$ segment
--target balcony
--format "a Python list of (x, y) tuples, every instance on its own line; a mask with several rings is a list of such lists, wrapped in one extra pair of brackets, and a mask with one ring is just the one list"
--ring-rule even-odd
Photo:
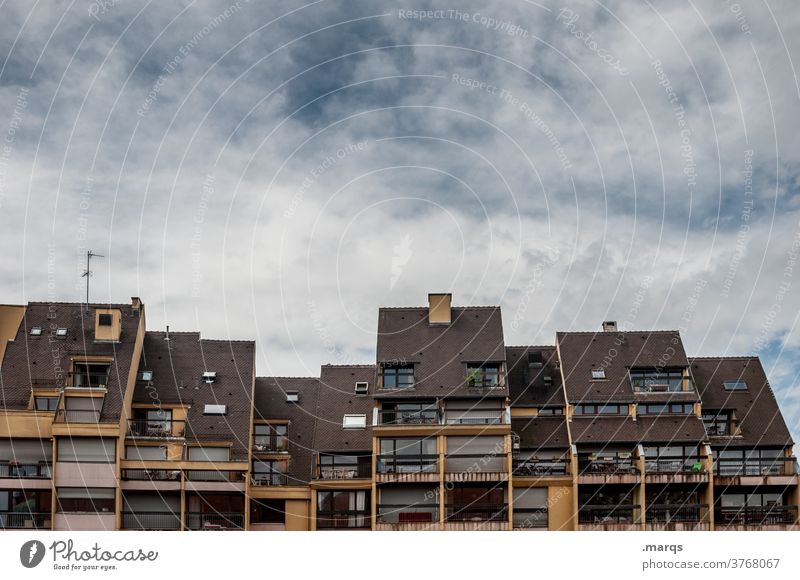
[(579, 457), (579, 484), (608, 484), (612, 483), (631, 484), (639, 483), (640, 473), (637, 462), (633, 457), (625, 455)]
[(581, 530), (604, 530), (623, 531), (640, 529), (640, 506), (627, 504), (613, 505), (587, 505), (578, 508), (578, 522)]
[(715, 460), (714, 465), (715, 474), (717, 478), (738, 478), (740, 481), (728, 481), (723, 483), (752, 484), (756, 485), (765, 484), (788, 485), (797, 481), (797, 458), (776, 457), (776, 458), (751, 458), (747, 459), (733, 458), (720, 458)]
[(355, 464), (317, 465), (316, 478), (323, 480), (338, 480), (361, 479), (371, 479), (371, 462), (368, 464)]
[(185, 421), (135, 419), (128, 421), (128, 436), (131, 437), (149, 439), (157, 439), (180, 438), (184, 437), (185, 427)]
[(419, 403), (421, 404), (403, 404), (399, 407), (394, 409), (382, 409), (378, 411), (379, 421), (379, 425), (384, 426), (423, 425), (435, 425), (440, 423), (440, 414), (436, 406), (432, 404)]
[(438, 529), (439, 517), (438, 504), (434, 503), (424, 504), (409, 505), (401, 504), (378, 504), (377, 509), (377, 530), (396, 531), (417, 531)]
[(505, 424), (504, 418), (505, 414), (502, 409), (477, 409), (469, 407), (459, 408), (455, 408), (448, 406), (445, 412), (445, 423), (448, 425), (498, 425)]
[(548, 529), (548, 507), (528, 508), (519, 508), (515, 506), (513, 510), (513, 529), (518, 530), (544, 530)]
[(343, 510), (345, 511), (327, 512), (317, 512), (317, 529), (371, 529), (371, 514), (369, 510)]
[(664, 483), (703, 483), (709, 480), (704, 457), (660, 457), (651, 459), (646, 459), (645, 466), (646, 482), (659, 484)]
[(109, 374), (107, 370), (104, 372), (76, 372), (72, 374), (72, 388), (91, 389), (107, 389)]
[(181, 526), (180, 517), (180, 513), (164, 512), (140, 512), (122, 512), (122, 529), (127, 530), (180, 530)]
[(55, 414), (54, 422), (59, 423), (96, 423), (100, 422), (101, 410), (88, 410), (77, 409), (73, 410), (65, 409), (58, 409)]
[(687, 392), (693, 390), (691, 381), (688, 377), (684, 377), (681, 370), (666, 371), (636, 370), (630, 370), (629, 376), (632, 387), (634, 393), (641, 394)]
[(715, 511), (715, 529), (734, 529), (743, 530), (757, 528), (786, 529), (790, 527), (795, 527), (797, 523), (798, 509), (796, 505), (774, 505), (765, 507), (733, 506), (717, 507)]
[(396, 454), (394, 455), (379, 455), (377, 459), (377, 472), (376, 481), (381, 482), (434, 482), (439, 480), (438, 465), (438, 454)]
[(450, 530), (508, 530), (508, 506), (504, 504), (491, 505), (471, 504), (466, 505), (448, 504), (446, 508), (445, 529)]
[(122, 469), (121, 478), (124, 481), (180, 481), (182, 472), (178, 469), (173, 470), (165, 469)]
[(513, 460), (513, 477), (531, 477), (535, 478), (548, 477), (563, 477), (570, 475), (570, 460), (565, 458), (542, 459), (534, 458), (521, 458), (515, 457)]
[(2, 511), (0, 514), (0, 529), (51, 529), (51, 514), (47, 512), (9, 511)]
[(289, 479), (287, 473), (275, 472), (269, 473), (253, 473), (251, 477), (251, 485), (258, 487), (283, 486), (289, 485)]
[(449, 482), (486, 482), (507, 481), (509, 476), (506, 462), (507, 454), (486, 452), (479, 454), (455, 454), (447, 455), (445, 461), (445, 479)]
[(652, 530), (698, 531), (709, 529), (707, 518), (708, 506), (700, 504), (656, 504), (648, 505), (646, 509), (646, 530)]
[(52, 467), (50, 461), (42, 461), (34, 463), (22, 463), (10, 461), (0, 462), (0, 478), (25, 479), (51, 479), (52, 475)]
[(192, 530), (212, 531), (229, 530), (240, 530), (244, 529), (244, 514), (236, 512), (187, 512), (187, 529)]

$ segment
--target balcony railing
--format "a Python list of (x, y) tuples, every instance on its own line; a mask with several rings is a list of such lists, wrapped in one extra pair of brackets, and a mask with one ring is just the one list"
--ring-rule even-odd
[(381, 504), (377, 505), (378, 523), (405, 524), (425, 524), (438, 522), (438, 504)]
[(109, 373), (106, 372), (102, 373), (74, 373), (72, 379), (72, 388), (107, 388), (109, 377)]
[(715, 525), (793, 525), (797, 520), (797, 506), (777, 505), (763, 507), (739, 507), (735, 506), (717, 507), (715, 511)]
[(156, 469), (122, 469), (122, 480), (149, 481), (180, 481), (181, 477), (181, 470)]
[(0, 529), (50, 529), (51, 515), (49, 512), (7, 511), (2, 511), (0, 514)]
[(61, 409), (56, 411), (54, 421), (57, 423), (98, 423), (102, 412), (98, 410), (69, 410)]
[(623, 505), (585, 505), (579, 508), (578, 519), (580, 524), (604, 524), (608, 523), (619, 524), (633, 524), (639, 522), (640, 507), (636, 505)]
[(187, 512), (187, 527), (191, 530), (205, 530), (209, 531), (218, 530), (235, 530), (244, 528), (244, 514), (237, 512), (212, 512), (208, 513), (196, 512)]
[(126, 511), (122, 513), (122, 529), (129, 530), (179, 530), (181, 526), (180, 517), (180, 510), (176, 513), (166, 512), (130, 512)]
[(49, 479), (53, 476), (50, 462), (27, 463), (5, 462), (0, 462), (0, 478), (15, 478), (38, 479)]
[(513, 512), (513, 527), (516, 529), (544, 529), (548, 527), (548, 507), (530, 508), (521, 508), (515, 506)]
[(741, 459), (736, 458), (732, 459), (722, 458), (715, 460), (715, 473), (719, 476), (769, 476), (792, 475), (797, 474), (797, 462), (796, 458), (778, 457), (780, 458), (763, 458)]
[(507, 472), (506, 460), (507, 454), (503, 453), (497, 453), (487, 452), (480, 454), (465, 454), (459, 453), (447, 455), (445, 459), (445, 473), (492, 473)]
[(446, 507), (446, 522), (467, 522), (490, 521), (506, 521), (508, 518), (508, 506), (504, 504), (494, 505), (486, 505), (470, 504), (466, 505), (448, 504)]
[(580, 458), (579, 463), (579, 473), (582, 475), (615, 475), (636, 474), (640, 473), (637, 465), (632, 457), (600, 457), (596, 458)]
[(674, 522), (693, 523), (701, 522), (704, 518), (707, 509), (707, 505), (697, 504), (653, 504), (646, 507), (646, 519), (647, 523), (670, 523)]
[(379, 425), (416, 425), (439, 424), (440, 420), (440, 414), (437, 408), (428, 404), (411, 405), (409, 404), (402, 409), (383, 409), (379, 410)]
[(377, 469), (378, 473), (436, 473), (438, 456), (433, 453), (428, 455), (379, 455), (377, 461)]
[(168, 438), (171, 437), (183, 437), (185, 429), (185, 421), (169, 420), (141, 420), (137, 419), (128, 421), (128, 435), (134, 437)]
[(264, 473), (253, 473), (251, 477), (251, 482), (253, 486), (284, 486), (289, 485), (289, 479), (287, 473), (275, 472), (268, 472)]
[(703, 473), (705, 470), (704, 458), (696, 457), (662, 457), (658, 458), (646, 459), (645, 464), (646, 473), (651, 474), (695, 473)]
[(186, 472), (186, 479), (192, 481), (217, 482), (223, 481), (236, 482), (241, 482), (245, 481), (245, 473), (241, 471), (209, 470), (190, 470)]
[(348, 511), (326, 512), (317, 512), (317, 529), (346, 529), (371, 528), (371, 515), (369, 510), (350, 510)]
[(288, 450), (288, 443), (285, 439), (273, 440), (266, 436), (255, 436), (253, 443), (253, 453), (286, 453)]
[(545, 459), (529, 458), (513, 458), (513, 475), (517, 477), (565, 476), (569, 474), (570, 459), (561, 458)]
[(488, 410), (484, 411), (480, 410), (465, 408), (447, 408), (445, 414), (445, 423), (449, 425), (492, 425), (504, 423), (504, 412), (501, 410)]
[(329, 465), (321, 464), (317, 465), (316, 476), (317, 479), (328, 480), (358, 479), (369, 479), (371, 476), (371, 463), (362, 463), (358, 464), (337, 464)]

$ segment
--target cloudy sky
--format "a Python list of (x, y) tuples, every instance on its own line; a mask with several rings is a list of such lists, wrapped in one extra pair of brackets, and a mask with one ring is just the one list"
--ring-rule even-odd
[(149, 328), (200, 329), (206, 337), (258, 338), (260, 374), (317, 375), (319, 364), (373, 361), (378, 305), (423, 305), (429, 291), (452, 291), (455, 304), (502, 304), (507, 344), (553, 344), (555, 330), (590, 330), (613, 318), (626, 329), (681, 329), (690, 355), (761, 354), (795, 435), (800, 431), (799, 363), (800, 249), (800, 15), (793, 2), (599, 2), (579, 0), (558, 4), (524, 1), (397, 4), (371, 1), (258, 2), (32, 1), (0, 2), (0, 232), (0, 303), (82, 299), (85, 251), (104, 254), (93, 263), (92, 301), (123, 302), (140, 295), (147, 306)]

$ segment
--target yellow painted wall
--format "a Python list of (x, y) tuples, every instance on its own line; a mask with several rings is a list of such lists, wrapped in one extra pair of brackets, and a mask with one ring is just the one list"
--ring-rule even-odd
[(0, 363), (2, 362), (8, 340), (14, 339), (24, 316), (25, 306), (9, 305), (0, 305)]
[(309, 502), (305, 500), (286, 500), (285, 505), (286, 518), (285, 529), (288, 531), (306, 531), (310, 529), (309, 514)]
[[(121, 311), (118, 309), (95, 309), (95, 341), (119, 341), (121, 333)], [(109, 326), (101, 326), (99, 323), (99, 318), (100, 314), (108, 314), (112, 316), (112, 324)]]
[(52, 429), (53, 414), (45, 412), (25, 411), (0, 411), (0, 438), (50, 438)]
[(548, 487), (548, 511), (549, 529), (555, 531), (571, 531), (575, 529), (573, 504), (576, 491), (570, 484), (563, 486), (552, 486)]

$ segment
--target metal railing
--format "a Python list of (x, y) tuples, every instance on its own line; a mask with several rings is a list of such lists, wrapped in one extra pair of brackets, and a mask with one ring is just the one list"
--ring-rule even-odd
[(205, 530), (209, 531), (216, 530), (235, 530), (244, 528), (244, 514), (239, 512), (187, 512), (187, 528), (190, 530)]
[(638, 523), (640, 518), (640, 506), (636, 505), (622, 505), (585, 505), (579, 508), (578, 517), (579, 524), (603, 524), (607, 523), (630, 524)]
[(54, 421), (58, 423), (98, 423), (102, 412), (98, 410), (69, 410), (61, 409), (56, 411)]
[(405, 404), (403, 409), (382, 409), (378, 411), (380, 425), (414, 425), (439, 424), (440, 420), (440, 415), (439, 411), (436, 407), (429, 404), (421, 404), (417, 405)]
[(123, 480), (148, 481), (180, 481), (181, 477), (181, 470), (157, 469), (122, 469), (121, 476)]
[[(478, 410), (465, 408), (461, 409), (447, 408), (445, 412), (445, 424), (452, 425), (492, 425), (504, 423), (504, 412), (501, 410)], [(458, 413), (464, 413), (459, 416)]]
[(284, 486), (289, 485), (289, 479), (287, 473), (275, 472), (263, 472), (259, 473), (252, 473), (251, 478), (251, 482), (253, 486)]
[(506, 521), (508, 518), (508, 506), (504, 504), (494, 505), (486, 505), (470, 504), (466, 505), (452, 504), (446, 505), (446, 521), (451, 522)]
[(519, 477), (561, 476), (570, 474), (570, 460), (565, 458), (540, 459), (536, 458), (513, 458), (513, 475)]
[(356, 479), (369, 479), (371, 476), (371, 463), (361, 463), (357, 464), (321, 464), (317, 465), (316, 474), (316, 479), (329, 480)]
[(665, 523), (678, 522), (695, 523), (703, 521), (708, 506), (701, 504), (654, 504), (646, 506), (646, 523)]
[(645, 460), (645, 471), (649, 474), (695, 473), (705, 473), (705, 458), (699, 457), (660, 457)]
[(185, 430), (185, 421), (169, 420), (158, 420), (137, 419), (128, 421), (128, 435), (134, 437), (151, 437), (156, 438), (183, 437)]
[(397, 473), (436, 473), (438, 456), (434, 454), (423, 454), (421, 455), (379, 455), (377, 459), (377, 472), (382, 474)]
[(487, 452), (480, 454), (463, 454), (461, 453), (449, 454), (445, 457), (445, 473), (494, 473), (507, 472), (506, 453), (497, 453)]
[(211, 470), (188, 470), (186, 473), (186, 479), (192, 481), (219, 482), (219, 481), (240, 482), (245, 481), (245, 472), (241, 471)]
[(377, 504), (377, 511), (378, 523), (405, 524), (425, 524), (438, 522), (438, 504), (423, 504)]
[(528, 508), (520, 508), (515, 506), (513, 512), (513, 527), (516, 529), (540, 529), (548, 527), (548, 507)]
[(134, 512), (126, 511), (122, 512), (122, 529), (129, 530), (177, 530), (181, 529), (180, 512), (179, 509), (177, 513), (169, 512)]
[(371, 528), (371, 514), (369, 510), (345, 510), (333, 512), (317, 512), (317, 529), (340, 529), (345, 528), (350, 529), (367, 528)]
[(0, 511), (0, 529), (50, 529), (51, 515), (49, 512), (9, 511)]
[(579, 457), (579, 473), (582, 475), (612, 475), (639, 474), (638, 466), (633, 457), (605, 457), (591, 458)]
[(255, 436), (253, 442), (253, 452), (258, 453), (284, 453), (288, 451), (288, 442), (286, 439), (270, 440), (269, 436), (264, 435), (262, 436)]
[(28, 463), (6, 462), (0, 462), (0, 478), (17, 478), (40, 479), (50, 479), (52, 476), (52, 465), (48, 462)]
[(106, 373), (73, 373), (72, 378), (72, 388), (107, 388), (109, 377), (109, 373), (105, 372)]
[(734, 459), (722, 458), (716, 459), (714, 463), (715, 474), (719, 476), (760, 476), (793, 475), (797, 473), (797, 459), (793, 457), (790, 458), (782, 457), (776, 458), (756, 458), (746, 459), (732, 458)]
[(715, 510), (715, 525), (791, 525), (797, 522), (798, 506), (778, 505), (763, 507), (747, 507), (743, 506), (717, 507)]

